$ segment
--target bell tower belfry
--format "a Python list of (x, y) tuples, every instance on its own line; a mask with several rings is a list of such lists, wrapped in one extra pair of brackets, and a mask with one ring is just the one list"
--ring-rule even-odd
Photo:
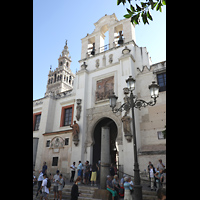
[[(94, 31), (90, 34), (86, 34), (88, 35), (80, 40), (82, 40), (82, 43), (81, 60), (87, 58), (94, 56), (105, 51), (106, 50), (111, 49), (130, 41), (134, 41), (135, 43), (135, 27), (136, 26), (131, 23), (130, 24), (130, 19), (124, 19), (119, 21), (116, 16), (114, 12), (112, 15), (107, 15), (107, 14), (101, 18), (95, 23), (94, 22), (95, 27)], [(104, 43), (105, 36), (104, 34), (108, 31), (109, 33), (109, 44)]]
[(70, 68), (71, 60), (71, 56), (69, 56), (69, 53), (67, 44), (67, 40), (66, 40), (64, 48), (62, 52), (62, 54), (58, 59), (58, 66), (54, 71), (50, 68), (48, 76), (47, 89), (45, 95), (48, 95), (51, 91), (51, 93), (56, 94), (73, 89), (73, 84), (75, 76), (72, 72)]

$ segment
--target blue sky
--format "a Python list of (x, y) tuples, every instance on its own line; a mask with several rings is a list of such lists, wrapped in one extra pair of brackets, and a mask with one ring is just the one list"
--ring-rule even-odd
[[(78, 61), (81, 57), (81, 39), (85, 37), (87, 33), (91, 34), (95, 28), (93, 24), (106, 14), (109, 15), (115, 13), (118, 20), (124, 19), (123, 15), (127, 13), (125, 8), (129, 6), (129, 2), (124, 6), (121, 4), (117, 7), (117, 0), (78, 0), (74, 1), (68, 0), (33, 0), (33, 100), (44, 97), (48, 77), (48, 73), (51, 65), (53, 70), (58, 67), (58, 59), (64, 47), (66, 38), (68, 41), (68, 46), (72, 62), (71, 67), (72, 72), (75, 73), (80, 67)], [(135, 26), (136, 44), (141, 47), (146, 47), (151, 57), (152, 63), (160, 62), (166, 60), (166, 6), (164, 6), (162, 13), (154, 11), (150, 11), (154, 21), (150, 21), (148, 25), (143, 25), (143, 23)]]

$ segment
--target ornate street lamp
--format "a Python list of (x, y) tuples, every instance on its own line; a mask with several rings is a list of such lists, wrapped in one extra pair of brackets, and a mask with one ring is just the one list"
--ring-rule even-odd
[[(136, 95), (133, 95), (133, 91), (135, 88), (135, 80), (132, 76), (128, 76), (130, 77), (126, 80), (127, 86), (126, 91), (128, 87), (128, 89), (131, 93), (130, 92), (130, 97), (127, 97), (127, 99), (125, 103), (118, 108), (116, 108), (116, 104), (118, 97), (113, 93), (113, 94), (109, 96), (110, 102), (110, 107), (112, 107), (112, 109), (113, 113), (125, 111), (129, 111), (131, 108), (132, 112), (132, 121), (133, 135), (133, 139), (134, 159), (134, 199), (137, 200), (142, 200), (142, 187), (140, 184), (139, 164), (138, 163), (137, 151), (136, 134), (135, 123), (134, 108), (138, 108), (140, 111), (141, 107), (146, 107), (147, 105), (152, 106), (154, 106), (156, 103), (156, 99), (159, 95), (159, 85), (154, 82), (156, 81), (153, 81), (151, 85), (149, 85), (150, 92), (151, 98), (153, 98), (154, 99), (148, 102), (147, 102), (141, 99), (138, 99)], [(128, 93), (129, 92), (126, 92), (126, 96)]]

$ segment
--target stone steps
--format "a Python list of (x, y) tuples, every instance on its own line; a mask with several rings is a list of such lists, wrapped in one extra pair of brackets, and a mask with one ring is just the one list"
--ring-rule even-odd
[[(93, 198), (94, 191), (98, 189), (98, 187), (83, 186), (79, 186), (79, 192), (81, 192), (81, 194), (78, 198), (78, 200), (100, 200), (102, 199)], [(143, 196), (143, 200), (157, 200), (157, 196), (155, 191), (142, 190)], [(72, 185), (65, 185), (62, 192), (62, 200), (70, 200), (71, 198), (71, 189)], [(38, 200), (39, 198), (40, 197), (35, 197), (37, 189), (37, 185), (36, 184), (33, 188), (33, 200)], [(48, 198), (49, 200), (53, 200), (54, 199), (53, 186), (51, 186), (51, 189)]]
[[(79, 197), (77, 198), (80, 200), (101, 200), (99, 199), (95, 199), (93, 198), (93, 194), (96, 189), (98, 189), (98, 187), (91, 187), (83, 186), (79, 186), (79, 192), (81, 193)], [(62, 191), (62, 199), (65, 200), (70, 200), (71, 198), (71, 191), (72, 185), (65, 185), (65, 186)], [(48, 196), (48, 198), (49, 200), (54, 199), (53, 186), (51, 186), (50, 192)], [(39, 198), (40, 197), (35, 197), (37, 189), (37, 184), (35, 187), (34, 185), (33, 192), (33, 200), (38, 200)]]

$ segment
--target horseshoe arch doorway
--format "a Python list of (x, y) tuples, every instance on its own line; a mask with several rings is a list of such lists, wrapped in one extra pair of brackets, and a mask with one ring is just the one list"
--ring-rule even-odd
[(100, 160), (101, 156), (101, 128), (105, 126), (108, 126), (110, 129), (110, 163), (118, 164), (116, 163), (117, 159), (117, 150), (116, 146), (117, 130), (117, 126), (115, 122), (111, 119), (106, 117), (103, 118), (102, 117), (96, 125), (94, 129), (93, 135), (94, 137), (93, 154), (93, 163), (96, 163)]

